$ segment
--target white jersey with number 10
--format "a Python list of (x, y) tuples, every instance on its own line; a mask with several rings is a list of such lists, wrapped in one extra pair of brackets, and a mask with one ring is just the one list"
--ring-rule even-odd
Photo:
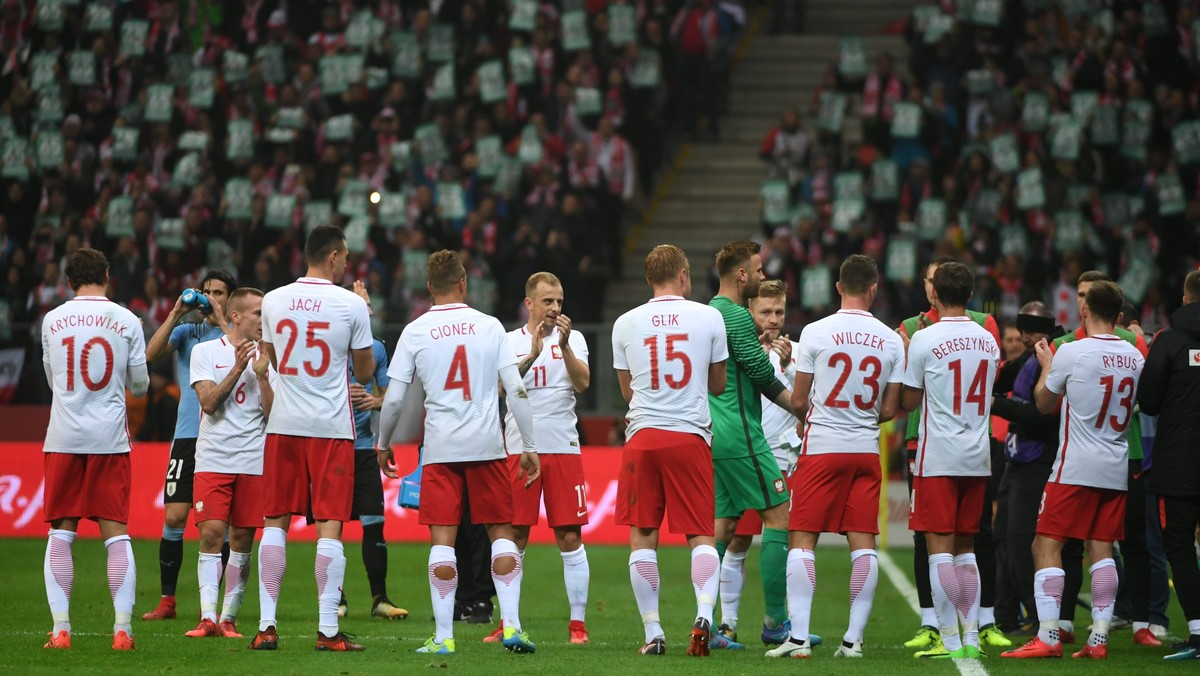
[(506, 455), (500, 422), (498, 402), (500, 369), (517, 363), (517, 358), (510, 348), (507, 335), (499, 321), (464, 304), (447, 304), (433, 307), (404, 328), (388, 370), (389, 378), (412, 384), (415, 377), (422, 383), (425, 394), (425, 431), (422, 464), (461, 462), (503, 459)]
[(1127, 430), (1134, 412), (1137, 391), (1144, 360), (1137, 348), (1114, 335), (1099, 335), (1063, 344), (1058, 348), (1046, 379), (1046, 389), (1064, 396), (1060, 428), (1059, 451), (1050, 475), (1051, 482), (1120, 490), (1127, 490), (1128, 458)]
[(904, 385), (924, 390), (914, 476), (991, 476), (989, 432), (991, 395), (998, 368), (999, 349), (992, 335), (968, 316), (942, 318), (936, 323), (915, 333), (909, 344), (907, 369), (903, 381)]
[(796, 371), (814, 375), (801, 454), (846, 453), (879, 453), (879, 416), (883, 393), (889, 384), (901, 382), (904, 374), (904, 358), (902, 342), (897, 334), (869, 313), (855, 310), (841, 310), (833, 315), (807, 325), (801, 335)]
[(43, 451), (78, 454), (113, 454), (130, 452), (131, 446), (126, 424), (126, 383), (129, 368), (145, 364), (145, 341), (140, 320), (127, 309), (102, 297), (81, 296), (67, 302), (47, 313), (42, 322), (41, 333), (44, 363), (51, 371), (53, 396), (50, 420)]
[(369, 311), (364, 300), (353, 293), (326, 280), (306, 277), (267, 293), (262, 304), (263, 341), (273, 344), (279, 381), (267, 427), (267, 433), (311, 438), (355, 439), (355, 429), (349, 393), (347, 360), (351, 349), (370, 349), (372, 345)]
[(621, 316), (614, 324), (612, 337), (614, 369), (630, 371), (633, 395), (627, 415), (627, 439), (643, 428), (699, 434), (711, 443), (711, 418), (708, 406), (708, 381), (709, 365), (726, 361), (729, 356), (723, 316), (714, 308), (676, 296), (659, 296)]

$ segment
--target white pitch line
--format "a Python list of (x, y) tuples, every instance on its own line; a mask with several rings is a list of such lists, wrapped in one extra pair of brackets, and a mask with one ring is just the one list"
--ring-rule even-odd
[[(880, 567), (888, 578), (891, 583), (906, 601), (918, 618), (921, 614), (917, 591), (907, 577), (896, 564), (887, 551), (877, 550), (877, 556)], [(952, 660), (959, 672), (964, 676), (987, 676), (988, 672), (978, 660), (957, 659)]]

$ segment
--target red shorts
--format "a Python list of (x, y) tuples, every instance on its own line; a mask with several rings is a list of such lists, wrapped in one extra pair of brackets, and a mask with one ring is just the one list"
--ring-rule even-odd
[(262, 475), (234, 474), (207, 472), (197, 472), (194, 476), (193, 494), (194, 498), (195, 521), (197, 525), (208, 520), (218, 520), (239, 528), (262, 528), (264, 513), (262, 505), (265, 482)]
[(434, 526), (457, 526), (461, 523), (464, 494), (469, 501), (471, 522), (475, 524), (510, 524), (513, 520), (513, 500), (506, 459), (482, 461), (428, 464), (423, 467), (419, 519), (419, 524)]
[(538, 524), (543, 500), (548, 524), (552, 527), (579, 526), (588, 523), (586, 492), (581, 456), (577, 454), (540, 454), (541, 476), (526, 489), (524, 478), (519, 478), (521, 455), (509, 455), (507, 460), (513, 495), (513, 526), (533, 526)]
[(670, 510), (670, 532), (678, 534), (713, 536), (715, 516), (715, 483), (710, 445), (700, 435), (647, 428), (637, 431), (624, 447), (618, 483), (617, 508), (617, 524), (655, 530), (660, 527), (666, 510)]
[(962, 476), (942, 476), (926, 477), (918, 476), (913, 478), (909, 526), (912, 531), (939, 534), (975, 535), (979, 528), (988, 477)]
[(756, 510), (750, 509), (745, 511), (736, 523), (735, 536), (754, 535), (762, 534), (763, 524), (760, 514)]
[(347, 521), (350, 517), (353, 498), (355, 463), (353, 440), (302, 437), (274, 434), (267, 434), (264, 455), (264, 477), (261, 508), (264, 516), (305, 515), (311, 505), (313, 517), (317, 520)]
[(1116, 542), (1124, 540), (1124, 528), (1126, 501), (1126, 491), (1048, 482), (1045, 487), (1040, 504), (1036, 533), (1058, 540), (1074, 539), (1107, 542)]
[(801, 455), (790, 479), (792, 502), (789, 519), (789, 530), (816, 533), (879, 533), (878, 523), (882, 474), (879, 456), (873, 453), (828, 453)]
[(44, 521), (50, 522), (65, 518), (83, 518), (128, 523), (130, 504), (131, 462), (129, 453), (100, 454), (44, 453)]

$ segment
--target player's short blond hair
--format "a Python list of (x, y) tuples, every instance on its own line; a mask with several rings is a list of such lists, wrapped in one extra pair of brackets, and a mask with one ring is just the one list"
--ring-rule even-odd
[(465, 269), (458, 253), (450, 250), (441, 250), (431, 254), (427, 262), (426, 269), (427, 282), (432, 293), (437, 294), (448, 292), (461, 281), (465, 278)]
[(657, 246), (648, 253), (645, 260), (645, 276), (647, 281), (652, 287), (663, 285), (672, 281), (677, 277), (680, 271), (691, 269), (686, 255), (682, 249), (676, 246), (667, 244)]
[(760, 283), (759, 290), (757, 297), (762, 298), (786, 298), (787, 290), (786, 282), (782, 280), (767, 280)]
[(536, 291), (539, 284), (544, 283), (552, 287), (561, 287), (561, 281), (555, 274), (548, 272), (543, 271), (535, 273), (528, 278), (525, 287), (525, 293), (526, 297), (532, 299)]
[(256, 288), (248, 287), (239, 287), (231, 293), (226, 301), (227, 306), (230, 311), (240, 311), (244, 299), (250, 296), (255, 296), (261, 298), (265, 296), (264, 292)]

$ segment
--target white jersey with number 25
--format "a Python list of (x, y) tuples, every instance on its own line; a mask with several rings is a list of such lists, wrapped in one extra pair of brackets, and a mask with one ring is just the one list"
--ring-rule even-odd
[(710, 364), (723, 362), (729, 357), (723, 316), (714, 308), (676, 296), (659, 296), (621, 316), (613, 325), (613, 368), (630, 372), (633, 395), (627, 416), (626, 439), (631, 438), (639, 429), (648, 428), (697, 434), (712, 442), (711, 417), (708, 406), (708, 374)]
[(402, 333), (388, 370), (388, 377), (410, 384), (418, 377), (424, 389), (426, 416), (422, 464), (460, 462), (502, 459), (506, 456), (500, 421), (498, 403), (500, 369), (517, 363), (517, 358), (510, 347), (506, 333), (498, 320), (464, 304), (447, 304), (434, 307), (407, 325)]

